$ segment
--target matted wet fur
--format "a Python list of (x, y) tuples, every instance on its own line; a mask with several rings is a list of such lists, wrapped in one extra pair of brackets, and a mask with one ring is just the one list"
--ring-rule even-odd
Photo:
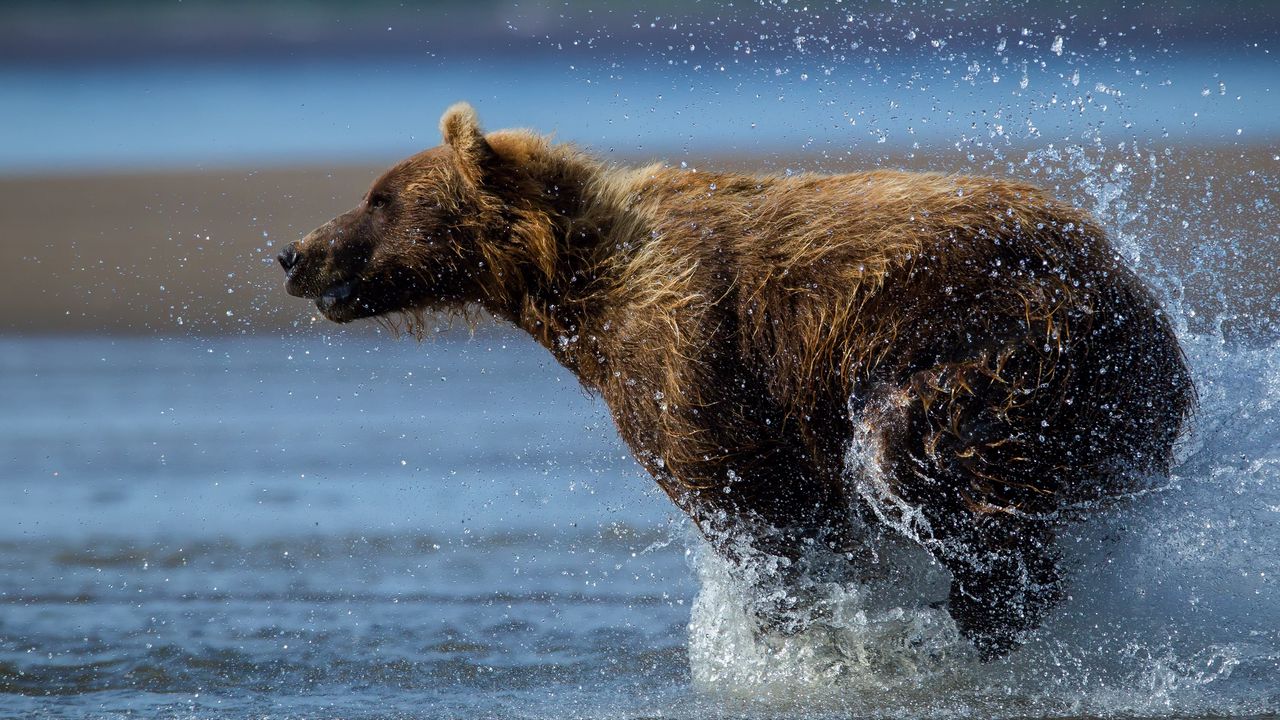
[[(734, 538), (751, 537), (755, 551), (788, 559), (794, 572), (815, 543), (859, 562), (855, 527), (875, 522), (923, 543), (954, 576), (948, 609), (986, 658), (1012, 650), (1063, 593), (1054, 534), (1064, 524), (1168, 471), (1173, 445), (1194, 404), (1194, 389), (1174, 334), (1157, 304), (1086, 214), (1018, 181), (893, 171), (787, 177), (713, 173), (663, 167), (615, 168), (528, 131), (482, 133), (471, 107), (457, 104), (440, 121), (445, 144), (411, 157), (380, 177), (360, 204), (282, 252), (290, 293), (313, 299), (330, 320), (396, 316), (412, 330), (427, 312), (476, 306), (527, 331), (609, 405), (622, 437), (668, 495), (730, 556), (745, 562)], [(764, 620), (782, 626), (786, 619), (764, 608)]]

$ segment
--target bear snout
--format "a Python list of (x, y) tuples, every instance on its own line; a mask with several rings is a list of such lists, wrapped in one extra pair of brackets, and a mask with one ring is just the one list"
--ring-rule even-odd
[(313, 247), (309, 252), (306, 239), (292, 242), (282, 250), (276, 259), (285, 272), (285, 291), (295, 297), (310, 299), (317, 298), (336, 282), (336, 278), (330, 278), (326, 269), (327, 263), (323, 253), (317, 253)]
[(296, 266), (301, 258), (301, 254), (297, 251), (296, 242), (292, 242), (276, 257), (282, 268), (288, 273)]
[(307, 298), (311, 297), (315, 294), (309, 291), (314, 284), (314, 278), (309, 279), (307, 275), (314, 275), (314, 267), (309, 273), (306, 259), (298, 241), (294, 241), (285, 247), (276, 258), (286, 274), (285, 289), (287, 293), (293, 296)]

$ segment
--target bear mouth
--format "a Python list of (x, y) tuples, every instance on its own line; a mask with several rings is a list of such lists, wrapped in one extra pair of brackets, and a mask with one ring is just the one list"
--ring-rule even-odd
[(315, 300), (317, 308), (323, 313), (350, 301), (355, 295), (355, 282), (347, 281), (333, 286), (321, 293)]
[(316, 307), (325, 318), (333, 322), (344, 323), (378, 314), (373, 304), (367, 299), (362, 297), (356, 281), (344, 281), (331, 286), (314, 299)]
[(298, 273), (291, 273), (285, 283), (285, 291), (293, 296), (312, 300), (321, 315), (332, 322), (345, 323), (382, 314), (385, 303), (377, 297), (378, 293), (371, 292), (371, 287), (357, 279), (342, 280), (333, 282), (326, 287)]

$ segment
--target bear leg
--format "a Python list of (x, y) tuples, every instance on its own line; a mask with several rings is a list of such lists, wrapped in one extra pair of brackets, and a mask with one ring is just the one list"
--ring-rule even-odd
[(947, 548), (938, 557), (953, 575), (948, 602), (948, 609), (960, 632), (973, 643), (983, 661), (989, 661), (1005, 655), (1020, 646), (1028, 633), (1038, 627), (1046, 615), (1061, 600), (1063, 579), (1051, 532), (1044, 527), (1009, 527), (1017, 523), (980, 517), (967, 532), (961, 531), (943, 541)]
[[(989, 488), (1019, 487), (1036, 494), (1031, 479), (1037, 475), (1052, 483), (1050, 464), (1040, 461), (1036, 447), (1018, 443), (1025, 452), (1014, 462), (1001, 463), (995, 452), (1006, 452), (1019, 432), (1000, 407), (1000, 382), (978, 382), (968, 378), (963, 392), (934, 393), (923, 398), (918, 380), (905, 388), (884, 388), (871, 394), (861, 408), (847, 470), (858, 495), (881, 522), (924, 546), (953, 576), (947, 607), (961, 633), (975, 645), (984, 661), (1002, 656), (1019, 646), (1063, 596), (1063, 579), (1050, 515), (1025, 511), (1022, 496), (997, 504)], [(935, 389), (949, 379), (946, 373), (934, 373), (929, 383)]]

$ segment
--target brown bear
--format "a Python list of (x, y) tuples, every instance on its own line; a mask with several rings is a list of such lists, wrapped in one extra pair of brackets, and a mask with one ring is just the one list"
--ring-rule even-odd
[[(440, 120), (444, 144), (406, 159), (380, 177), (357, 206), (290, 245), (280, 255), (289, 294), (312, 299), (327, 318), (342, 323), (371, 316), (420, 326), (424, 313), (476, 306), (528, 332), (610, 407), (622, 437), (667, 494), (730, 560), (770, 557), (787, 583), (814, 569), (815, 548), (854, 567), (864, 558), (867, 532), (900, 532), (924, 546), (952, 574), (948, 611), (986, 659), (1015, 648), (1063, 593), (1055, 536), (1063, 526), (1169, 470), (1175, 441), (1194, 404), (1194, 388), (1173, 330), (1154, 299), (1087, 214), (1018, 181), (890, 171), (784, 177), (713, 173), (665, 167), (615, 168), (526, 130), (482, 133), (472, 108), (459, 103)], [(753, 608), (766, 627), (793, 629), (798, 615), (785, 602)]]

